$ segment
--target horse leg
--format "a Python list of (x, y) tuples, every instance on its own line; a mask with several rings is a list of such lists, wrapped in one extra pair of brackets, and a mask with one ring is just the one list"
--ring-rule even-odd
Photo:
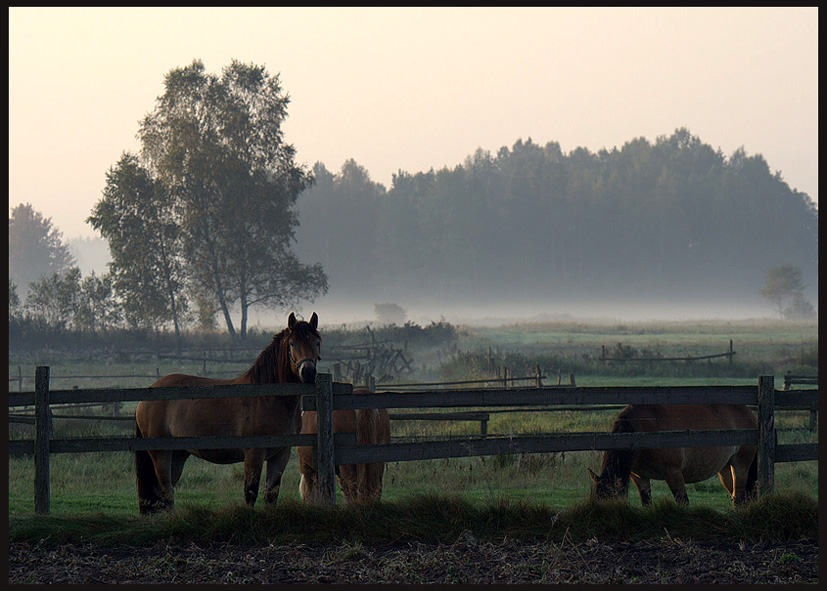
[(689, 503), (687, 492), (686, 493), (685, 481), (681, 472), (679, 469), (675, 468), (670, 470), (665, 473), (664, 478), (671, 491), (674, 496), (677, 503), (683, 505), (688, 505)]
[(306, 474), (302, 473), (300, 478), (299, 487), (299, 491), (303, 502), (308, 502), (309, 498), (313, 493), (313, 484), (310, 476)]
[(280, 486), (283, 472), (289, 460), (291, 451), (291, 447), (285, 447), (274, 456), (267, 460), (267, 472), (265, 488), (265, 502), (269, 504), (275, 504), (277, 500), (280, 490)]
[(154, 465), (159, 487), (157, 499), (154, 510), (165, 510), (172, 509), (174, 505), (174, 485), (172, 481), (172, 452), (163, 450), (148, 451)]
[(652, 497), (651, 492), (651, 481), (647, 478), (642, 478), (635, 475), (631, 474), (632, 479), (638, 489), (642, 505), (646, 507), (650, 506)]
[[(745, 461), (736, 455), (730, 461), (719, 473), (722, 482), (732, 497), (733, 507), (739, 506), (745, 503), (748, 499), (751, 492), (747, 490), (751, 465), (751, 460)], [(726, 476), (727, 482), (724, 481)]]
[(718, 473), (720, 481), (729, 494), (733, 500), (733, 504), (735, 504), (735, 492), (733, 474), (733, 468), (728, 464), (721, 469), (722, 470)]
[(254, 506), (258, 493), (262, 466), (264, 462), (265, 452), (263, 449), (244, 449), (244, 495), (245, 501), (250, 507)]
[(176, 486), (182, 474), (184, 465), (190, 454), (190, 453), (184, 450), (177, 450), (172, 452), (171, 467), (171, 482), (173, 486)]
[(356, 465), (343, 465), (338, 466), (339, 470), (338, 478), (343, 497), (346, 503), (351, 503), (357, 501), (360, 497), (360, 491), (358, 490), (357, 473)]

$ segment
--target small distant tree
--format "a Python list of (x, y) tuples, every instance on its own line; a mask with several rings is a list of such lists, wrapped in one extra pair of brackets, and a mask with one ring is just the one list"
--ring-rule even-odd
[(112, 276), (108, 274), (98, 277), (93, 270), (90, 275), (82, 279), (79, 286), (79, 296), (73, 320), (74, 327), (79, 330), (93, 333), (102, 332), (114, 328), (119, 323), (122, 316), (121, 309), (114, 294)]
[(62, 275), (76, 262), (62, 239), (62, 234), (52, 223), (51, 219), (44, 216), (27, 203), (12, 208), (9, 220), (9, 277), (15, 280), (16, 285), (23, 286), (24, 292), (28, 285), (41, 277), (56, 273)]
[(787, 263), (772, 268), (768, 271), (766, 285), (759, 290), (760, 295), (772, 303), (777, 309), (780, 317), (800, 317), (801, 313), (808, 314), (811, 310), (815, 314), (813, 307), (803, 296), (804, 285), (802, 281), (802, 271), (798, 266)]
[(17, 287), (10, 277), (9, 282), (9, 320), (11, 320), (19, 317), (21, 306), (20, 298), (17, 293)]
[(790, 319), (799, 319), (804, 320), (809, 319), (813, 319), (817, 317), (817, 313), (813, 305), (807, 300), (806, 300), (801, 292), (796, 292), (792, 297), (790, 302), (783, 310), (783, 317)]
[(80, 293), (80, 271), (78, 267), (73, 267), (64, 276), (54, 272), (51, 276), (41, 278), (30, 284), (30, 290), (26, 299), (25, 308), (35, 322), (48, 329), (64, 329), (72, 322), (78, 305)]
[(384, 325), (396, 324), (401, 326), (405, 322), (407, 315), (406, 311), (400, 306), (394, 303), (375, 303), (374, 306), (376, 315), (379, 322)]

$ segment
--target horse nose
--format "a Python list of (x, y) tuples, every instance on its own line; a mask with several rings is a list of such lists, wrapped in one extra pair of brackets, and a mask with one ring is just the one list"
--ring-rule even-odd
[(316, 367), (314, 361), (304, 361), (299, 368), (299, 376), (303, 383), (315, 383), (316, 371)]

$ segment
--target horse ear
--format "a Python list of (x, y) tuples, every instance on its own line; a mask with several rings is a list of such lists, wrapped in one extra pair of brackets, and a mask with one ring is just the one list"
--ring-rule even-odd
[(314, 312), (311, 317), (309, 323), (312, 330), (315, 331), (317, 330), (318, 322), (318, 317), (316, 313)]
[(288, 327), (291, 331), (292, 330), (296, 322), (296, 318), (294, 313), (291, 312), (291, 313), (288, 318)]

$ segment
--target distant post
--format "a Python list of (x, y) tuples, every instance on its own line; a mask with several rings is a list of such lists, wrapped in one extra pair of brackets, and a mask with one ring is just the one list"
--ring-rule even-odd
[(774, 425), (774, 398), (775, 392), (773, 375), (760, 375), (759, 379), (758, 392), (758, 443), (757, 458), (758, 480), (758, 492), (760, 496), (773, 493), (774, 488), (774, 472), (776, 437)]
[(333, 406), (332, 375), (327, 373), (317, 373), (316, 378), (317, 439), (315, 456), (317, 465), (318, 485), (319, 496), (323, 504), (331, 507), (335, 505), (335, 470), (333, 424)]
[(37, 366), (35, 380), (35, 429), (34, 452), (35, 474), (35, 514), (49, 514), (50, 510), (50, 443), (52, 427), (52, 421), (49, 398), (50, 366)]

